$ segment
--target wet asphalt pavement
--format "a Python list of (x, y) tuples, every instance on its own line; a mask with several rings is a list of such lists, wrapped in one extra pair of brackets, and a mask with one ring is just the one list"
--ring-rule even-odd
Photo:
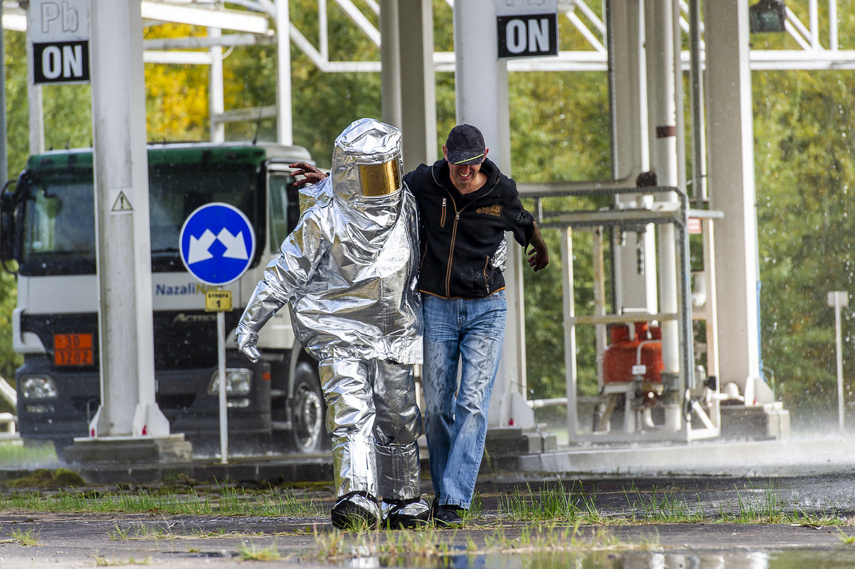
[[(144, 514), (127, 514), (110, 511), (92, 514), (62, 513), (0, 509), (0, 568), (144, 565), (150, 567), (247, 567), (245, 558), (275, 551), (278, 559), (265, 562), (264, 567), (525, 567), (656, 568), (699, 567), (769, 569), (855, 567), (855, 516), (855, 481), (847, 471), (816, 476), (766, 478), (720, 477), (592, 477), (552, 479), (528, 475), (493, 474), (479, 479), (480, 512), (462, 529), (357, 533), (334, 533), (327, 516), (293, 518), (164, 514), (155, 510)], [(509, 515), (508, 500), (520, 495), (542, 503), (569, 492), (579, 511), (595, 513), (574, 529), (572, 522), (517, 522)], [(288, 490), (329, 510), (333, 497), (328, 487), (316, 486), (309, 490)], [(397, 556), (405, 540), (417, 540), (421, 555)], [(763, 521), (763, 514), (784, 523), (733, 523), (747, 513)], [(250, 490), (264, 485), (264, 480), (245, 480), (228, 484)], [(126, 486), (125, 492), (154, 491), (158, 484)], [(75, 492), (106, 492), (110, 487), (92, 486)], [(668, 523), (676, 518), (701, 521), (693, 523)], [(431, 485), (426, 481), (423, 490), (429, 495)], [(4, 489), (1, 494), (25, 491)], [(617, 524), (616, 518), (635, 522)]]

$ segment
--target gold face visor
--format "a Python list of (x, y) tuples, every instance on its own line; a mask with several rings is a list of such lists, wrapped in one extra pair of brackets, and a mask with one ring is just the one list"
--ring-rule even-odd
[(359, 165), (359, 175), (362, 195), (368, 197), (374, 197), (392, 194), (399, 190), (401, 186), (398, 159), (380, 164), (366, 165)]

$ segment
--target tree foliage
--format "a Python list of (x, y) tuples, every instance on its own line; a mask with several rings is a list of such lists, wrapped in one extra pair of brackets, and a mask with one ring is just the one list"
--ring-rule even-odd
[[(855, 90), (847, 72), (757, 72), (753, 73), (759, 258), (761, 279), (761, 334), (764, 365), (773, 370), (780, 395), (797, 417), (820, 416), (836, 409), (837, 394), (834, 310), (826, 306), (826, 293), (833, 290), (855, 291), (855, 252), (852, 244), (855, 185), (855, 153), (851, 141), (855, 133), (855, 119), (851, 111), (855, 102)], [(851, 337), (847, 335), (844, 360), (854, 357)], [(849, 379), (846, 386), (851, 399), (852, 383)]]
[[(209, 139), (209, 121), (208, 80), (209, 70), (206, 66), (147, 64), (144, 69), (146, 93), (146, 110), (147, 140), (152, 141), (200, 141)], [(160, 25), (147, 27), (144, 31), (144, 39), (164, 39), (196, 35), (193, 26), (165, 23)]]

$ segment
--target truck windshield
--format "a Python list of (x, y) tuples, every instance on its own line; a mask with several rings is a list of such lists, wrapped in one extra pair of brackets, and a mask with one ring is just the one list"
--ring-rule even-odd
[[(30, 176), (22, 204), (23, 239), (19, 272), (25, 275), (77, 274), (93, 274), (96, 267), (96, 247), (92, 169), (83, 167), (36, 171)], [(183, 161), (179, 163), (149, 163), (149, 200), (152, 258), (152, 271), (183, 271), (179, 250), (179, 234), (185, 219), (197, 208), (210, 202), (224, 202), (240, 208), (256, 228), (263, 217), (257, 191), (258, 178), (256, 165), (245, 163), (218, 164)], [(104, 207), (122, 207), (106, 203)]]
[(33, 186), (29, 192), (25, 204), (23, 258), (22, 267), (37, 264), (44, 269), (53, 264), (71, 264), (75, 261), (84, 264), (94, 272), (95, 250), (94, 215), (91, 183), (59, 178)]

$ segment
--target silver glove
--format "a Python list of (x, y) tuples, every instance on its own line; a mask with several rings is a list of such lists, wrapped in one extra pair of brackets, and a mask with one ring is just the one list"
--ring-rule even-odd
[(237, 327), (234, 338), (234, 343), (242, 353), (254, 363), (257, 363), (262, 356), (257, 348), (258, 335), (254, 330), (240, 323)]

